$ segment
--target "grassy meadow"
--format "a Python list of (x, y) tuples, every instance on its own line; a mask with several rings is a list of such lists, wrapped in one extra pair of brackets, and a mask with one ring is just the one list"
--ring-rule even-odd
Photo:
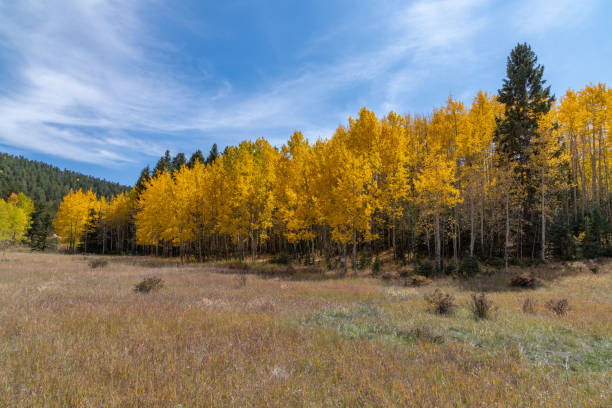
[[(544, 265), (533, 270), (543, 283), (539, 288), (519, 290), (508, 287), (509, 276), (499, 273), (479, 276), (468, 281), (442, 277), (423, 287), (409, 287), (364, 275), (359, 277), (273, 278), (252, 274), (243, 275), (222, 265), (187, 265), (179, 268), (174, 261), (141, 257), (105, 257), (109, 264), (90, 268), (93, 257), (8, 251), (0, 263), (0, 407), (75, 406), (80, 407), (305, 406), (405, 406), (426, 407), (497, 406), (604, 407), (612, 404), (612, 262), (601, 261), (597, 275), (579, 263)], [(437, 288), (454, 295), (457, 308), (448, 316), (432, 312), (423, 297)], [(472, 294), (483, 289), (496, 308), (488, 319), (476, 320), (469, 307)], [(134, 285), (152, 275), (163, 279), (163, 289), (146, 294), (133, 292)], [(559, 317), (545, 306), (548, 300), (567, 298), (570, 310)], [(523, 303), (528, 296), (536, 302), (532, 313), (523, 312)]]

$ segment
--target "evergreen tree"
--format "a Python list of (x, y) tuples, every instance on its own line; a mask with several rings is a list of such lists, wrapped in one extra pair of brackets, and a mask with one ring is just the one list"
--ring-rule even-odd
[(160, 157), (154, 169), (153, 174), (153, 175), (157, 175), (163, 172), (172, 172), (173, 170), (172, 158), (171, 158), (169, 150), (166, 150), (164, 156)]
[(549, 112), (554, 101), (554, 97), (550, 93), (550, 86), (544, 87), (546, 82), (543, 78), (544, 67), (537, 64), (537, 56), (525, 42), (516, 46), (512, 51), (507, 60), (507, 77), (503, 81), (503, 87), (498, 92), (498, 101), (504, 105), (505, 115), (501, 118), (497, 118), (497, 127), (495, 133), (495, 140), (497, 149), (501, 156), (512, 162), (517, 162), (519, 171), (524, 171), (529, 158), (528, 152), (531, 143), (537, 132), (540, 117)]
[[(518, 202), (521, 213), (518, 240), (518, 254), (522, 257), (523, 247), (534, 248), (533, 244), (537, 239), (536, 214), (534, 210), (536, 190), (532, 179), (531, 158), (532, 154), (537, 152), (533, 145), (533, 141), (537, 138), (540, 119), (549, 112), (554, 102), (554, 97), (550, 92), (550, 86), (544, 87), (546, 82), (543, 78), (544, 67), (537, 64), (537, 57), (528, 44), (518, 44), (511, 52), (507, 60), (507, 76), (503, 81), (503, 86), (498, 92), (498, 101), (504, 105), (504, 116), (496, 118), (496, 126), (494, 138), (496, 149), (498, 164), (502, 169), (513, 169), (516, 188), (512, 193), (514, 200)], [(505, 236), (509, 237), (509, 227)], [(506, 238), (506, 248), (509, 242)], [(511, 197), (506, 197), (509, 202)], [(509, 255), (505, 254), (506, 260)]]
[(48, 247), (48, 238), (52, 231), (52, 210), (46, 205), (36, 203), (35, 210), (32, 216), (32, 224), (30, 229), (27, 234), (30, 241), (31, 248), (35, 250), (45, 251)]
[(150, 180), (151, 176), (151, 174), (149, 166), (146, 166), (141, 172), (141, 173), (134, 187), (134, 191), (135, 191), (137, 197), (139, 197), (142, 192), (146, 187), (146, 183)]
[(80, 242), (78, 246), (78, 251), (88, 253), (100, 252), (101, 246), (102, 238), (99, 233), (100, 218), (100, 214), (97, 213), (95, 209), (91, 208), (86, 222)]
[(584, 239), (582, 243), (582, 253), (585, 258), (592, 258), (604, 255), (605, 253), (605, 249), (603, 245), (604, 238), (609, 234), (609, 222), (605, 216), (601, 213), (600, 209), (596, 205), (590, 212), (589, 216), (586, 217), (585, 224), (585, 232)]
[(172, 160), (172, 166), (174, 170), (180, 170), (180, 168), (186, 164), (186, 157), (184, 153), (177, 153), (173, 159)]
[(193, 153), (188, 163), (188, 167), (193, 168), (196, 162), (198, 162), (198, 161), (203, 164), (205, 163), (205, 160), (202, 152), (199, 148), (195, 153)]
[(207, 158), (205, 162), (206, 165), (212, 164), (219, 156), (217, 144), (215, 142), (212, 147)]

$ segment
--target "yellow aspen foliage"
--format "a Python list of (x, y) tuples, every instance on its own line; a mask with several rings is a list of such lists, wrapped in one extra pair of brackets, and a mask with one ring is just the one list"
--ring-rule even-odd
[(34, 209), (34, 206), (31, 199), (22, 193), (17, 194), (13, 193), (9, 196), (7, 201), (0, 199), (0, 243), (4, 246), (11, 243), (21, 242), (25, 234), (31, 223), (31, 215)]
[(284, 224), (284, 233), (290, 243), (294, 243), (306, 240), (312, 240), (315, 236), (313, 229), (320, 221), (320, 214), (317, 204), (319, 197), (315, 188), (317, 175), (314, 164), (313, 150), (301, 132), (295, 131), (291, 137), (288, 143), (281, 148), (281, 153), (276, 171), (276, 181), (275, 196), (278, 213)]
[(71, 189), (69, 193), (65, 196), (60, 204), (56, 217), (53, 224), (56, 232), (60, 237), (62, 243), (67, 244), (70, 251), (74, 251), (79, 243), (89, 216), (92, 210), (98, 212), (100, 208), (96, 195), (90, 190), (84, 193), (81, 189), (75, 191)]

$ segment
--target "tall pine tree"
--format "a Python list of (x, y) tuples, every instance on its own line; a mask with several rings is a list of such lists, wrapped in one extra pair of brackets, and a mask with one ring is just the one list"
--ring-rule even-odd
[(550, 86), (545, 87), (546, 82), (543, 78), (544, 67), (537, 64), (537, 57), (529, 45), (525, 43), (516, 45), (507, 60), (507, 77), (503, 81), (503, 87), (498, 90), (498, 101), (504, 105), (505, 115), (501, 118), (497, 118), (497, 125), (495, 133), (495, 141), (498, 152), (505, 160), (516, 162), (519, 171), (525, 171), (529, 157), (529, 148), (537, 132), (539, 118), (549, 112), (554, 101), (554, 96), (550, 92)]
[[(530, 155), (534, 150), (532, 144), (537, 137), (540, 118), (549, 112), (554, 102), (554, 95), (551, 95), (550, 86), (545, 86), (546, 82), (543, 78), (544, 66), (537, 64), (537, 57), (528, 44), (524, 43), (516, 46), (511, 52), (507, 60), (506, 77), (503, 81), (503, 86), (498, 91), (498, 101), (504, 105), (504, 116), (496, 118), (496, 128), (494, 138), (499, 166), (506, 169), (513, 168), (514, 172), (516, 189), (514, 193), (516, 201), (520, 203), (521, 215), (518, 230), (518, 254), (521, 258), (523, 254), (522, 247), (535, 248), (537, 215), (534, 209), (535, 191), (530, 168)], [(509, 220), (507, 220), (506, 234), (505, 255), (506, 263), (508, 258), (509, 232)], [(506, 211), (506, 219), (510, 213)]]

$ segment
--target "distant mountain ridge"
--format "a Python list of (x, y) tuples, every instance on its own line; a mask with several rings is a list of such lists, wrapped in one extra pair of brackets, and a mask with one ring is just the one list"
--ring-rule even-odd
[(16, 156), (5, 153), (0, 153), (0, 197), (6, 197), (12, 192), (23, 192), (38, 203), (45, 203), (57, 208), (63, 196), (68, 193), (71, 188), (76, 189), (91, 190), (99, 196), (109, 197), (125, 191), (129, 191), (131, 187), (65, 169), (63, 170), (55, 166), (39, 161), (28, 159), (22, 156)]

